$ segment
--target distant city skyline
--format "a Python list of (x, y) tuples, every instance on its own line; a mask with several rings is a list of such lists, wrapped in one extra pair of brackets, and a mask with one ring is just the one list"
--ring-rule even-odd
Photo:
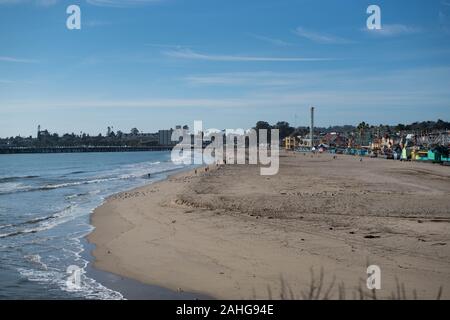
[[(74, 1), (52, 0), (0, 0), (0, 137), (36, 135), (37, 126), (59, 134), (82, 131), (93, 135), (106, 130), (108, 125), (127, 133), (133, 126), (144, 132), (153, 132), (179, 124), (192, 126), (195, 120), (202, 120), (206, 128), (250, 128), (259, 120), (270, 122), (287, 121), (293, 126), (309, 126), (309, 106), (316, 106), (316, 125), (322, 127), (368, 122), (373, 125), (407, 123), (430, 120), (450, 120), (450, 2), (446, 0), (417, 1), (361, 1), (343, 2), (328, 0), (191, 1), (171, 0), (148, 1), (98, 0)], [(66, 7), (71, 4), (79, 4), (82, 14), (82, 30), (67, 30), (66, 25)], [(372, 4), (380, 5), (382, 13), (382, 30), (370, 31), (366, 29), (367, 7)]]
[[(60, 136), (67, 134), (75, 134), (76, 136), (87, 135), (94, 137), (100, 135), (107, 137), (112, 133), (116, 134), (120, 132), (126, 136), (131, 135), (156, 135), (161, 131), (167, 131), (184, 128), (191, 131), (194, 129), (187, 124), (180, 125), (179, 123), (168, 127), (151, 130), (146, 131), (135, 127), (125, 129), (121, 128), (116, 128), (113, 126), (107, 126), (104, 128), (100, 128), (95, 132), (88, 132), (77, 130), (68, 131), (62, 132), (54, 131), (50, 128), (45, 128), (39, 125), (38, 126), (33, 134), (25, 135), (0, 136), (0, 139), (4, 139), (13, 138), (19, 136), (23, 138), (27, 138), (31, 136), (33, 138), (38, 138), (39, 134), (37, 133), (47, 132), (51, 135), (56, 134)], [(356, 124), (350, 124), (330, 125), (324, 126), (318, 125), (314, 125), (314, 129), (326, 129), (351, 126), (356, 129), (361, 123), (365, 123), (370, 127), (372, 126), (376, 128), (380, 126), (398, 127), (399, 125), (408, 126), (415, 124), (422, 124), (427, 122), (440, 123), (437, 121), (445, 121), (442, 119), (438, 119), (436, 120), (427, 120), (411, 122), (390, 124), (386, 123), (375, 124), (362, 121)], [(240, 132), (242, 129), (242, 132), (255, 127), (256, 121), (254, 125), (244, 128), (215, 128), (207, 127), (203, 128), (204, 132), (214, 132), (230, 130)], [(287, 123), (292, 127), (296, 129), (303, 128), (301, 129), (310, 128), (310, 124), (295, 126), (291, 123)], [(288, 121), (280, 120), (269, 124), (275, 127), (279, 121), (281, 123)], [(448, 120), (444, 122), (448, 125)], [(448, 126), (447, 130), (450, 130), (450, 126)], [(415, 131), (414, 129), (409, 131)]]

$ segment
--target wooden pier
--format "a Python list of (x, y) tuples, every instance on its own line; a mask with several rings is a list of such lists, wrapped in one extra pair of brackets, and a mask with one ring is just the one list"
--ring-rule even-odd
[(134, 152), (157, 151), (168, 151), (172, 150), (173, 146), (142, 146), (140, 147), (122, 146), (75, 146), (73, 147), (0, 147), (0, 154), (21, 154), (44, 153), (73, 153), (96, 152)]

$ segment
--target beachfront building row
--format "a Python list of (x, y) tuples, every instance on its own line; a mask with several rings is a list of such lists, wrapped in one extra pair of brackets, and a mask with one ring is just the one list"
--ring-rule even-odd
[(315, 135), (312, 144), (309, 135), (299, 136), (290, 136), (285, 138), (282, 144), (286, 150), (295, 150), (302, 151), (311, 150), (321, 152), (328, 151), (332, 153), (336, 153), (356, 155), (362, 156), (369, 155), (373, 157), (382, 157), (390, 159), (409, 161), (424, 161), (442, 163), (450, 162), (449, 154), (450, 144), (450, 131), (443, 131), (424, 134), (415, 134), (411, 133), (405, 134), (385, 134), (381, 137), (368, 135), (361, 132), (345, 134), (334, 132)]

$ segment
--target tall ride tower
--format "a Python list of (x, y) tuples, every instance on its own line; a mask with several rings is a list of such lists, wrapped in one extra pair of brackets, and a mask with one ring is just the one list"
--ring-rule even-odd
[(315, 107), (311, 107), (311, 119), (310, 132), (310, 136), (311, 150), (314, 146), (314, 115)]

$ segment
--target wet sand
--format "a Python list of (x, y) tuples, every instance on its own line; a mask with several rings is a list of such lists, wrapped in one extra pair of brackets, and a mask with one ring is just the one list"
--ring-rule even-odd
[(435, 299), (442, 286), (442, 298), (450, 298), (450, 168), (438, 165), (363, 158), (339, 155), (337, 159), (327, 154), (313, 157), (309, 154), (281, 154), (279, 175), (273, 176), (260, 176), (258, 166), (243, 165), (211, 166), (210, 170), (177, 174), (164, 181), (112, 196), (93, 213), (92, 222), (96, 229), (87, 239), (96, 245), (94, 252), (96, 268), (180, 292), (191, 292), (224, 299), (310, 298), (311, 279), (315, 280), (315, 287), (319, 286), (320, 274), (323, 269), (323, 289), (318, 298), (323, 298), (329, 286), (333, 285), (327, 298), (359, 298), (361, 294), (373, 295), (366, 287), (366, 267), (373, 264), (380, 266), (382, 274), (382, 289), (376, 292), (378, 298), (398, 297)]

